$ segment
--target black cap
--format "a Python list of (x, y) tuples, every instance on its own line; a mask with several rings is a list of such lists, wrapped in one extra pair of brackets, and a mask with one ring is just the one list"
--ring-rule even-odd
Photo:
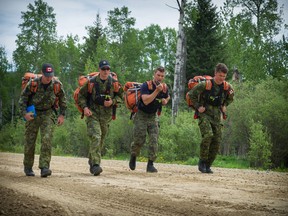
[(102, 69), (104, 67), (108, 67), (110, 70), (110, 66), (108, 61), (106, 60), (101, 60), (99, 63), (99, 68)]
[(48, 63), (44, 63), (42, 66), (42, 71), (45, 77), (50, 77), (54, 76), (54, 70), (53, 65)]

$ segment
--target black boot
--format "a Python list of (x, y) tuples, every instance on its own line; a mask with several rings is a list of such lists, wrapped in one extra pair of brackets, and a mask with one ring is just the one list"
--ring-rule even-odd
[(51, 175), (52, 173), (52, 171), (50, 169), (46, 168), (41, 168), (41, 177), (46, 177)]
[(150, 160), (148, 162), (146, 171), (149, 172), (154, 173), (155, 171), (155, 173), (159, 171), (154, 167), (153, 162), (154, 161)]
[(213, 174), (213, 172), (210, 167), (210, 165), (206, 165), (206, 173)]
[(102, 169), (98, 164), (94, 164), (90, 169), (91, 174), (93, 174), (95, 176), (101, 175), (100, 174), (103, 170)]
[(133, 156), (131, 155), (129, 163), (129, 167), (131, 170), (135, 170), (136, 166), (136, 156)]
[(24, 167), (24, 172), (26, 175), (27, 176), (35, 176), (35, 174), (32, 169), (33, 168)]
[(198, 169), (200, 172), (205, 173), (207, 172), (206, 167), (205, 161), (200, 159), (198, 163)]

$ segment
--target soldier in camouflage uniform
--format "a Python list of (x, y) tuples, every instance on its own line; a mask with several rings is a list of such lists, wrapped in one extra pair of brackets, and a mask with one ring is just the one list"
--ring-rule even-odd
[(157, 110), (161, 109), (162, 105), (166, 105), (170, 98), (168, 91), (163, 92), (164, 85), (162, 82), (165, 76), (165, 69), (160, 66), (154, 72), (154, 77), (152, 81), (151, 80), (152, 86), (150, 90), (146, 81), (141, 86), (140, 93), (141, 91), (141, 97), (140, 101), (138, 105), (138, 111), (134, 118), (134, 129), (133, 133), (134, 137), (134, 140), (131, 144), (131, 155), (129, 163), (130, 170), (135, 170), (136, 166), (136, 158), (140, 153), (141, 147), (145, 144), (146, 140), (146, 134), (147, 132), (149, 137), (148, 162), (146, 172), (157, 172), (157, 170), (152, 163), (157, 159), (158, 141), (158, 132), (159, 134), (158, 123)]
[[(53, 131), (55, 124), (55, 102), (56, 96), (59, 98), (60, 113), (57, 120), (57, 124), (61, 126), (64, 122), (64, 119), (66, 107), (66, 99), (62, 84), (58, 79), (54, 78), (54, 70), (52, 64), (42, 64), (42, 76), (28, 82), (19, 99), (20, 111), (26, 121), (25, 128), (24, 155), (24, 171), (27, 176), (35, 176), (33, 169), (36, 140), (39, 128), (40, 128), (41, 140), (41, 146), (39, 162), (39, 167), (41, 170), (41, 177), (45, 177), (50, 176), (52, 172), (49, 168), (50, 166), (52, 147), (51, 143), (53, 135)], [(36, 118), (31, 112), (27, 112), (27, 107), (32, 105), (34, 105), (36, 113)], [(60, 89), (57, 95), (55, 95), (54, 86), (56, 83), (60, 84)], [(32, 84), (37, 86), (36, 92), (31, 91), (32, 89)]]
[[(84, 114), (86, 117), (87, 130), (88, 136), (90, 140), (89, 153), (89, 157), (90, 173), (96, 176), (100, 175), (102, 169), (100, 165), (101, 161), (101, 152), (103, 145), (105, 137), (108, 131), (109, 123), (112, 118), (113, 105), (114, 107), (123, 100), (123, 90), (117, 80), (113, 79), (110, 75), (110, 66), (107, 60), (101, 60), (99, 64), (99, 68), (100, 74), (90, 79), (90, 82), (86, 82), (81, 88), (79, 92), (78, 105), (84, 110)], [(89, 83), (93, 83), (94, 85), (92, 92), (92, 94), (88, 94), (88, 87)]]
[(199, 171), (203, 173), (213, 173), (211, 166), (216, 157), (219, 150), (220, 145), (222, 138), (222, 128), (221, 119), (226, 116), (226, 108), (233, 100), (234, 95), (234, 91), (231, 85), (226, 82), (228, 86), (228, 90), (224, 90), (224, 82), (228, 72), (228, 69), (226, 65), (222, 63), (216, 64), (215, 71), (214, 70), (215, 75), (211, 81), (212, 82), (212, 86), (211, 90), (206, 90), (206, 82), (202, 82), (189, 91), (189, 96), (193, 103), (195, 107), (199, 122), (198, 123), (202, 137), (202, 141), (200, 147), (200, 157), (199, 161), (198, 166)]

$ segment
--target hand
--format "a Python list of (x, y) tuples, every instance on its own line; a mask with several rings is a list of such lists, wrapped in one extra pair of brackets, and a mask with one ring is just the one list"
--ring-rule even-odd
[(227, 109), (227, 108), (224, 104), (221, 108), (223, 113), (226, 113)]
[(110, 98), (107, 102), (105, 99), (104, 104), (105, 107), (110, 107), (113, 103), (112, 99)]
[(31, 112), (27, 113), (24, 115), (24, 118), (27, 120), (25, 121), (30, 121), (34, 119), (34, 114)]
[(200, 106), (198, 109), (199, 113), (201, 113), (205, 112), (206, 108), (204, 106)]
[(92, 113), (88, 107), (85, 107), (84, 110), (84, 115), (87, 116), (91, 116), (92, 114)]
[(161, 92), (163, 90), (163, 86), (160, 82), (156, 87), (156, 91)]
[(168, 99), (163, 98), (162, 101), (162, 105), (166, 105), (168, 103)]
[(57, 123), (58, 125), (62, 125), (64, 122), (64, 116), (62, 115), (61, 114), (58, 118)]

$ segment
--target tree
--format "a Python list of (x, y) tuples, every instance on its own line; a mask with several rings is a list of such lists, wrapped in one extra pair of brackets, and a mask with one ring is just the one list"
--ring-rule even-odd
[(124, 6), (120, 9), (115, 7), (114, 10), (112, 10), (108, 11), (108, 16), (107, 20), (108, 22), (108, 26), (105, 32), (107, 32), (107, 39), (109, 40), (110, 44), (110, 49), (113, 50), (113, 57), (112, 62), (114, 59), (115, 65), (116, 63), (115, 68), (122, 72), (126, 71), (126, 62), (128, 62), (128, 60), (124, 58), (126, 57), (124, 54), (125, 52), (123, 44), (123, 41), (126, 36), (132, 29), (132, 28), (135, 24), (135, 18), (131, 17), (129, 17), (131, 13), (131, 11), (129, 11), (128, 7)]
[(187, 71), (186, 75), (188, 79), (192, 78), (196, 75), (203, 75), (205, 74), (213, 76), (214, 72), (214, 68), (217, 63), (221, 62), (225, 62), (225, 59), (223, 41), (222, 37), (220, 33), (220, 24), (216, 7), (211, 2), (211, 0), (197, 0), (195, 4), (190, 4), (187, 8), (187, 16), (185, 26), (186, 33), (187, 37)]
[(0, 49), (0, 77), (1, 75), (0, 84), (0, 90), (1, 88), (0, 97), (0, 128), (2, 127), (3, 123), (3, 104), (8, 104), (7, 98), (8, 92), (6, 87), (5, 89), (5, 77), (10, 67), (9, 62), (8, 64), (7, 54), (4, 47), (1, 46)]
[(248, 155), (249, 160), (252, 167), (256, 167), (257, 168), (261, 167), (266, 168), (270, 168), (271, 162), (271, 154), (272, 144), (270, 140), (270, 138), (268, 134), (264, 129), (262, 124), (258, 122), (252, 122), (250, 129), (250, 136), (249, 141), (250, 139), (250, 149)]
[(57, 44), (57, 48), (59, 55), (59, 66), (60, 70), (57, 76), (60, 76), (60, 80), (66, 84), (65, 86), (65, 90), (68, 95), (71, 92), (76, 88), (76, 79), (77, 81), (79, 75), (84, 72), (82, 67), (81, 67), (80, 48), (79, 40), (78, 36), (73, 37), (72, 35), (68, 35), (66, 39), (64, 41), (63, 39), (59, 40)]
[(86, 63), (89, 58), (90, 60), (90, 61), (95, 63), (97, 65), (98, 62), (97, 61), (96, 56), (98, 52), (97, 47), (99, 40), (103, 34), (103, 28), (101, 23), (101, 19), (99, 14), (97, 14), (96, 17), (96, 21), (93, 22), (94, 26), (88, 26), (84, 28), (87, 30), (88, 37), (84, 37), (85, 42), (84, 43), (82, 49), (82, 69)]
[(21, 12), (23, 21), (23, 23), (19, 24), (19, 28), (21, 29), (21, 33), (17, 34), (16, 45), (16, 49), (13, 53), (13, 57), (17, 68), (17, 71), (21, 72), (29, 70), (35, 72), (40, 71), (40, 67), (43, 61), (48, 61), (52, 63), (56, 56), (56, 43), (55, 45), (56, 37), (56, 25), (55, 14), (53, 13), (54, 9), (41, 0), (36, 0), (34, 6), (31, 4), (28, 5), (28, 12)]
[[(283, 24), (283, 20), (281, 17), (283, 14), (283, 7), (280, 8), (280, 13), (277, 12), (278, 8), (277, 0), (264, 0), (260, 1), (250, 0), (232, 0), (225, 3), (222, 16), (226, 23), (224, 29), (226, 29), (225, 36), (226, 34), (227, 48), (228, 58), (227, 62), (234, 65), (237, 65), (238, 69), (243, 72), (244, 79), (255, 80), (259, 80), (268, 75), (272, 75), (274, 77), (280, 77), (288, 73), (286, 68), (285, 70), (285, 64), (287, 64), (287, 59), (282, 55), (279, 56), (280, 51), (275, 50), (285, 50), (285, 41), (283, 38), (283, 43), (275, 43), (275, 37), (279, 32)], [(240, 6), (241, 10), (238, 14), (234, 15), (233, 9)]]
[(108, 31), (109, 39), (110, 39), (114, 42), (119, 42), (117, 43), (122, 44), (124, 34), (132, 28), (135, 24), (135, 18), (131, 17), (129, 18), (131, 11), (129, 11), (128, 7), (124, 6), (121, 9), (117, 8), (116, 8), (113, 10), (108, 11), (108, 19), (107, 17), (108, 25)]
[(181, 6), (178, 0), (177, 1), (179, 8), (180, 15), (178, 27), (177, 43), (176, 52), (176, 60), (175, 64), (174, 81), (173, 91), (172, 102), (172, 122), (174, 125), (175, 121), (176, 116), (177, 117), (180, 100), (180, 99), (184, 98), (184, 89), (185, 79), (186, 67), (185, 69), (186, 63), (186, 38), (183, 26), (184, 20), (184, 12), (186, 4), (186, 0), (181, 0)]

